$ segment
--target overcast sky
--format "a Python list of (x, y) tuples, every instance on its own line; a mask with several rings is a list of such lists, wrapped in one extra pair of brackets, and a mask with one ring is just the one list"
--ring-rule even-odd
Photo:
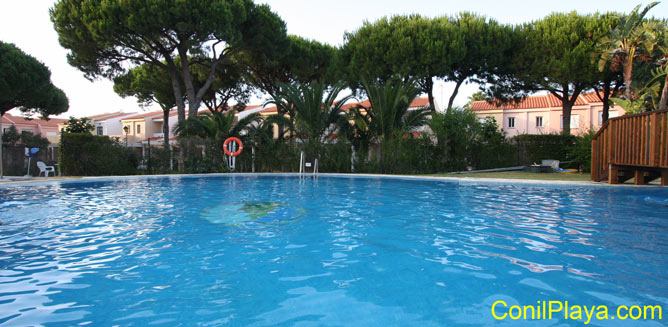
[[(552, 12), (565, 12), (575, 10), (581, 13), (603, 12), (608, 11), (628, 12), (641, 2), (617, 1), (575, 1), (571, 0), (551, 1), (525, 1), (431, 0), (427, 1), (383, 0), (342, 0), (334, 1), (268, 0), (258, 2), (267, 3), (278, 13), (287, 24), (289, 33), (335, 45), (342, 45), (344, 32), (357, 30), (364, 21), (374, 21), (383, 16), (416, 13), (431, 17), (453, 14), (462, 11), (476, 12), (495, 19), (502, 23), (518, 24), (542, 18)], [(133, 98), (122, 99), (113, 92), (112, 83), (106, 80), (91, 82), (85, 79), (80, 71), (68, 65), (66, 59), (67, 51), (60, 46), (55, 32), (49, 19), (48, 11), (55, 1), (51, 0), (5, 1), (0, 3), (0, 40), (12, 43), (44, 63), (50, 68), (54, 84), (64, 90), (70, 100), (70, 110), (61, 117), (74, 116), (79, 117), (114, 111), (136, 112), (142, 110)], [(467, 97), (478, 89), (476, 85), (466, 85), (461, 88), (455, 103), (461, 105), (467, 102)], [(438, 82), (434, 93), (437, 101), (448, 97), (452, 87)], [(668, 1), (655, 6), (649, 14), (659, 17), (668, 17)]]

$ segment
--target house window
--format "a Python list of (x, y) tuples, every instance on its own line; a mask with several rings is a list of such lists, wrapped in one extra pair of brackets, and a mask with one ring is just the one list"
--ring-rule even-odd
[[(579, 115), (571, 115), (570, 123), (570, 127), (571, 129), (575, 129), (579, 128)], [(563, 115), (561, 115), (560, 118), (560, 128), (563, 129)]]
[(96, 129), (97, 135), (103, 135), (103, 126), (97, 126), (97, 131)]
[(141, 134), (141, 125), (137, 125), (136, 128), (136, 132), (137, 134)]
[(538, 116), (537, 118), (536, 116), (536, 127), (543, 127), (543, 118), (542, 116)]
[(515, 118), (513, 117), (509, 117), (508, 120), (508, 128), (515, 128)]
[[(615, 110), (609, 110), (608, 118), (614, 118), (619, 116), (619, 112)], [(598, 124), (599, 126), (603, 124), (602, 117), (602, 111), (598, 111)]]

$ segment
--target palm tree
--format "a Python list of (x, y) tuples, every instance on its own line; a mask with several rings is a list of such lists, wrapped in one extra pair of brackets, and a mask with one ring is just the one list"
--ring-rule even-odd
[(305, 144), (307, 155), (317, 157), (320, 153), (321, 146), (336, 132), (343, 115), (342, 107), (353, 95), (348, 95), (336, 101), (339, 94), (345, 87), (339, 82), (330, 88), (326, 84), (319, 82), (314, 82), (310, 84), (296, 85), (282, 84), (279, 91), (274, 95), (272, 100), (266, 103), (276, 105), (280, 112), (285, 112), (289, 115), (292, 129), (300, 141)]
[(400, 80), (391, 80), (383, 84), (376, 82), (370, 82), (363, 78), (362, 83), (370, 103), (368, 108), (364, 107), (358, 107), (351, 110), (352, 115), (359, 127), (366, 130), (370, 137), (370, 141), (378, 143), (379, 149), (378, 157), (380, 170), (382, 171), (382, 148), (384, 140), (403, 136), (416, 128), (424, 125), (430, 112), (430, 108), (422, 108), (415, 110), (409, 110), (411, 103), (421, 92), (413, 80), (404, 83)]
[(258, 113), (253, 113), (237, 121), (236, 121), (236, 110), (230, 110), (225, 113), (216, 111), (204, 113), (179, 122), (173, 131), (180, 136), (193, 136), (213, 140), (217, 147), (221, 146), (226, 138), (231, 137), (240, 137), (247, 133), (253, 125), (259, 124), (261, 117)]
[(601, 44), (603, 49), (601, 58), (599, 61), (599, 68), (602, 72), (607, 62), (615, 58), (620, 61), (622, 66), (625, 86), (625, 96), (627, 100), (632, 101), (632, 89), (631, 89), (634, 60), (644, 52), (651, 52), (652, 42), (655, 36), (651, 27), (644, 18), (648, 11), (659, 3), (654, 1), (648, 5), (640, 12), (640, 5), (636, 6), (632, 12), (628, 15), (620, 16), (618, 24), (611, 30), (610, 35), (602, 39)]

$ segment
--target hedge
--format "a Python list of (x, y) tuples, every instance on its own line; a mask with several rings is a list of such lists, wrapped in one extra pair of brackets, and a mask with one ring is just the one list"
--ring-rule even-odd
[(129, 175), (136, 174), (137, 170), (138, 161), (136, 153), (129, 148), (124, 147), (118, 140), (109, 138), (108, 136), (98, 136), (87, 133), (62, 133), (59, 149), (59, 166), (63, 175), (70, 176), (92, 176), (115, 175)]

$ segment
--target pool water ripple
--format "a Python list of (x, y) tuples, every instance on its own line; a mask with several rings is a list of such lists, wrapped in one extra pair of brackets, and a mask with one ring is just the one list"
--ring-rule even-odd
[[(414, 326), (495, 325), (490, 309), (495, 300), (505, 300), (510, 304), (532, 305), (542, 300), (561, 300), (582, 305), (653, 304), (668, 306), (668, 223), (667, 190), (641, 189), (483, 185), (460, 185), (449, 182), (372, 178), (321, 177), (317, 181), (285, 177), (235, 177), (138, 179), (113, 182), (70, 183), (0, 189), (0, 326), (42, 325), (47, 326), (75, 325), (116, 326), (151, 325), (318, 326), (366, 326), (391, 325)], [(551, 324), (578, 325), (555, 317)]]

